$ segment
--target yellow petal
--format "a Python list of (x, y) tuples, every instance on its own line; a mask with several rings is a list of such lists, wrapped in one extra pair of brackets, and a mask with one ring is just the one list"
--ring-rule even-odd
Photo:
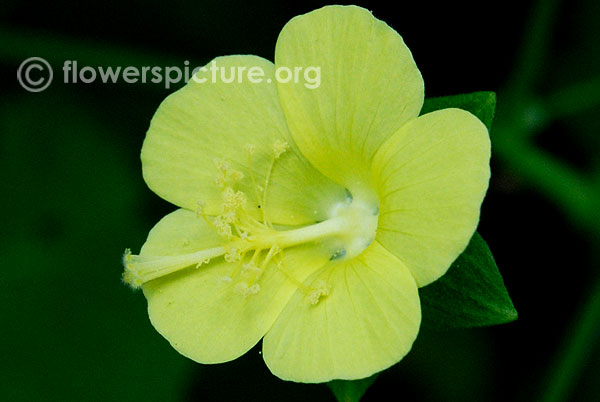
[[(275, 63), (277, 68), (300, 69), (298, 82), (277, 82), (281, 101), (292, 135), (302, 152), (321, 172), (346, 186), (353, 192), (358, 192), (366, 179), (371, 158), (382, 143), (407, 121), (418, 116), (424, 97), (423, 81), (410, 52), (399, 35), (385, 23), (373, 17), (369, 11), (355, 6), (329, 6), (294, 18), (283, 29), (276, 44)], [(307, 85), (304, 73), (310, 80), (317, 75), (312, 68), (320, 68), (320, 86)]]
[(380, 203), (380, 216), (377, 237), (379, 242), (402, 261), (411, 271), (419, 287), (425, 286), (443, 275), (457, 256), (465, 249), (478, 224), (481, 203), (487, 189), (490, 175), (490, 142), (486, 127), (474, 115), (459, 109), (446, 109), (424, 115), (406, 125), (381, 147), (374, 160), (373, 175), (376, 179)]
[[(234, 274), (236, 263), (227, 263), (220, 257), (197, 268), (191, 267), (144, 284), (143, 290), (148, 302), (149, 316), (154, 327), (182, 354), (200, 363), (215, 363), (229, 361), (242, 355), (258, 342), (273, 323), (284, 306), (296, 289), (296, 284), (271, 262), (265, 269), (262, 275), (256, 282), (260, 287), (256, 294), (243, 295), (236, 287), (240, 283)], [(162, 256), (189, 253), (223, 243), (203, 219), (186, 210), (178, 210), (162, 219), (152, 230), (141, 252), (142, 256)], [(310, 274), (324, 265), (330, 256), (324, 253), (320, 254), (317, 248), (298, 247), (283, 251), (284, 264), (293, 280), (302, 281)]]
[[(269, 221), (282, 224), (302, 224), (326, 219), (332, 201), (345, 199), (346, 195), (343, 187), (337, 186), (318, 172), (302, 157), (291, 139), (279, 101), (273, 75), (273, 63), (255, 56), (230, 56), (218, 58), (206, 66), (206, 71), (198, 72), (198, 82), (192, 79), (185, 87), (171, 95), (161, 104), (153, 118), (142, 149), (142, 161), (144, 177), (150, 188), (163, 198), (183, 208), (195, 211), (199, 201), (204, 204), (205, 212), (210, 215), (221, 214), (221, 193), (215, 182), (218, 172), (216, 164), (221, 160), (232, 171), (242, 172), (243, 177), (235, 184), (250, 198), (249, 206), (255, 215), (266, 213)], [(252, 83), (247, 74), (251, 69), (264, 72), (261, 83)], [(286, 143), (290, 146), (275, 162), (267, 185), (267, 177), (275, 156), (275, 148), (281, 153)], [(234, 82), (226, 82), (234, 68)], [(254, 151), (249, 161), (249, 148)], [(216, 79), (213, 83), (213, 65)]]
[(420, 325), (420, 304), (416, 285), (410, 273), (402, 263), (375, 241), (365, 252), (356, 258), (327, 265), (308, 280), (309, 285), (315, 287), (325, 283), (331, 286), (328, 295), (321, 297), (317, 304), (311, 304), (311, 297), (300, 291), (295, 294), (263, 340), (263, 355), (266, 363), (272, 372), (283, 379), (301, 382), (323, 382), (335, 379), (357, 379), (367, 377), (396, 363), (409, 351), (416, 336)]

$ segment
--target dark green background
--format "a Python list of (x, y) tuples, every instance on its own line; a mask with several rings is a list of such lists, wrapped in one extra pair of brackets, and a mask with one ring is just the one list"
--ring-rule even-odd
[[(281, 382), (269, 374), (256, 349), (234, 363), (202, 367), (182, 357), (150, 326), (143, 296), (120, 284), (120, 257), (126, 246), (138, 251), (152, 225), (174, 208), (149, 191), (142, 180), (139, 153), (149, 121), (161, 100), (174, 90), (159, 84), (63, 84), (61, 67), (65, 60), (77, 60), (80, 66), (174, 65), (201, 65), (222, 54), (255, 54), (271, 59), (279, 30), (290, 18), (325, 4), (314, 2), (301, 3), (124, 1), (36, 3), (6, 0), (0, 5), (0, 69), (3, 83), (0, 104), (1, 237), (0, 242), (0, 401), (135, 401), (333, 401), (333, 396), (325, 385), (301, 385)], [(600, 399), (599, 299), (600, 167), (600, 51), (600, 3), (593, 0), (551, 1), (362, 3), (399, 32), (409, 46), (424, 77), (427, 97), (483, 90), (497, 91), (499, 112), (492, 133), (494, 152), (491, 187), (483, 207), (480, 231), (491, 247), (520, 316), (517, 322), (493, 328), (439, 332), (422, 331), (409, 357), (378, 378), (363, 400), (387, 400), (387, 392), (403, 401), (596, 401)], [(46, 58), (55, 69), (54, 83), (43, 93), (28, 93), (20, 87), (15, 77), (19, 62), (32, 55)]]

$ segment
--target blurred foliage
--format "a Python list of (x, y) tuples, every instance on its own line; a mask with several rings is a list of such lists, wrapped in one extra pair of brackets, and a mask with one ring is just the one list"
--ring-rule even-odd
[[(326, 386), (283, 383), (269, 374), (256, 348), (231, 364), (200, 366), (177, 354), (148, 323), (144, 298), (121, 284), (120, 257), (125, 247), (139, 248), (153, 224), (174, 208), (147, 190), (141, 176), (139, 152), (147, 125), (160, 101), (173, 90), (150, 84), (60, 84), (63, 60), (78, 60), (81, 65), (182, 65), (185, 59), (198, 66), (219, 55), (241, 53), (272, 57), (277, 34), (288, 19), (325, 3), (108, 1), (75, 3), (64, 0), (35, 4), (6, 0), (0, 6), (0, 70), (4, 79), (0, 107), (0, 153), (2, 224), (0, 247), (0, 356), (0, 396), (5, 401), (205, 401), (240, 400), (333, 401), (333, 395)], [(513, 2), (472, 2), (403, 3), (399, 12), (392, 3), (361, 3), (400, 32), (411, 49), (425, 78), (427, 97), (485, 90), (498, 92), (498, 111), (492, 132), (494, 154), (492, 179), (479, 230), (490, 245), (521, 318), (516, 322), (500, 327), (440, 332), (422, 330), (412, 352), (401, 363), (380, 375), (362, 400), (385, 400), (390, 391), (408, 401), (593, 401), (599, 399), (600, 353), (600, 283), (598, 274), (600, 230), (600, 54), (597, 49), (600, 32), (600, 3), (594, 0)], [(25, 92), (14, 79), (19, 62), (29, 56), (44, 56), (55, 68), (55, 83), (46, 91), (36, 94)]]
[(143, 300), (119, 283), (121, 269), (118, 256), (122, 253), (123, 243), (142, 240), (143, 222), (139, 202), (143, 187), (126, 161), (126, 148), (104, 136), (107, 131), (127, 132), (114, 125), (109, 125), (87, 105), (74, 99), (66, 92), (58, 91), (34, 97), (22, 96), (3, 106), (0, 121), (2, 132), (19, 134), (2, 136), (0, 168), (5, 178), (4, 187), (7, 191), (2, 199), (3, 225), (1, 248), (2, 259), (0, 312), (4, 323), (0, 339), (0, 347), (3, 358), (0, 386), (4, 401), (54, 400), (109, 401), (165, 401), (182, 392), (188, 361), (172, 353), (148, 323)]

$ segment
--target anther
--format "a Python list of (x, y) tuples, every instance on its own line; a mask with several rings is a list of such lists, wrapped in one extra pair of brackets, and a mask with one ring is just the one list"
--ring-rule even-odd
[(224, 238), (229, 240), (233, 237), (232, 230), (231, 226), (230, 225), (222, 215), (215, 217), (212, 222), (212, 223), (216, 230), (219, 235)]
[(263, 271), (257, 266), (253, 263), (251, 262), (242, 265), (242, 274), (246, 277), (260, 275)]
[(224, 202), (223, 206), (225, 210), (232, 210), (234, 211), (242, 208), (246, 205), (247, 199), (246, 195), (241, 191), (235, 191), (230, 187), (226, 187), (222, 194)]
[(274, 142), (273, 146), (273, 150), (275, 158), (276, 159), (277, 159), (285, 152), (289, 149), (289, 145), (286, 141), (280, 140), (279, 139)]
[(237, 284), (236, 285), (234, 289), (235, 293), (237, 293), (245, 297), (246, 297), (257, 294), (260, 290), (260, 285), (258, 284), (254, 284), (250, 286), (246, 283), (245, 282), (241, 282)]
[(217, 176), (215, 177), (215, 181), (216, 185), (220, 188), (224, 188), (226, 185), (234, 183), (242, 179), (243, 177), (243, 173), (231, 167), (229, 163), (221, 159), (216, 158), (212, 160), (216, 167), (217, 171)]
[(328, 296), (332, 287), (323, 280), (318, 280), (315, 284), (315, 286), (310, 292), (307, 297), (310, 303), (314, 305), (318, 304), (322, 297)]
[(256, 151), (256, 146), (253, 144), (248, 143), (245, 147), (246, 151), (249, 155), (253, 155)]
[(242, 258), (242, 254), (240, 250), (239, 249), (234, 247), (230, 249), (225, 253), (224, 258), (225, 261), (230, 263), (238, 261)]

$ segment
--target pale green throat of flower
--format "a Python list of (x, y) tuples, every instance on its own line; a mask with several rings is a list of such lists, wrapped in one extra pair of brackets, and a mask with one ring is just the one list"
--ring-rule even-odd
[(307, 288), (284, 267), (281, 256), (285, 249), (304, 244), (313, 243), (317, 246), (331, 250), (331, 261), (356, 257), (375, 240), (379, 208), (377, 203), (355, 200), (350, 192), (345, 200), (332, 205), (330, 218), (321, 222), (293, 229), (277, 229), (265, 218), (270, 175), (275, 164), (289, 148), (289, 143), (277, 139), (273, 145), (273, 157), (263, 186), (258, 184), (252, 169), (252, 158), (256, 147), (250, 143), (246, 147), (250, 175), (257, 200), (261, 203), (262, 218), (257, 219), (246, 211), (247, 194), (233, 188), (238, 181), (245, 179), (243, 173), (235, 169), (225, 160), (214, 160), (216, 171), (215, 184), (221, 191), (223, 201), (221, 214), (212, 218), (205, 214), (202, 201), (198, 201), (197, 215), (203, 217), (206, 221), (223, 240), (223, 245), (176, 256), (144, 256), (131, 254), (129, 248), (122, 259), (125, 267), (124, 281), (135, 289), (147, 282), (190, 267), (199, 269), (215, 258), (222, 258), (232, 265), (232, 274), (221, 279), (225, 282), (236, 282), (235, 291), (245, 297), (258, 293), (260, 289), (260, 277), (275, 258), (274, 268), (278, 269), (301, 290), (305, 292), (310, 302), (314, 304), (329, 293), (330, 285), (321, 281), (313, 288)]

